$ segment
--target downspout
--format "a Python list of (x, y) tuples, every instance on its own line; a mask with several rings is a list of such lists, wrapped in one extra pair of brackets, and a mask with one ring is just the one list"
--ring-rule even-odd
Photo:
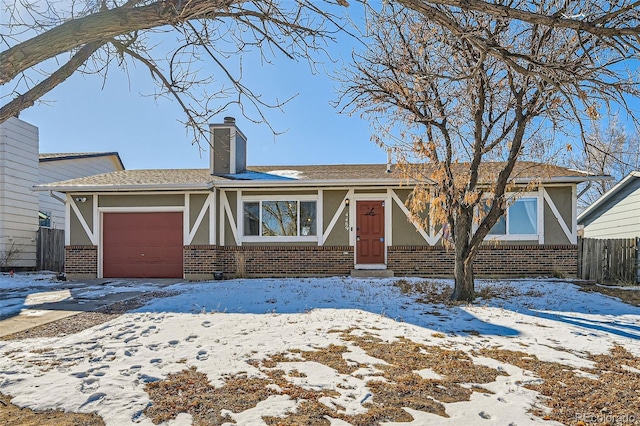
[(66, 200), (65, 200), (54, 194), (52, 190), (49, 190), (49, 195), (53, 198), (59, 201), (64, 204), (66, 203)]
[(593, 181), (591, 180), (589, 180), (587, 185), (577, 196), (577, 200), (578, 200), (591, 188)]

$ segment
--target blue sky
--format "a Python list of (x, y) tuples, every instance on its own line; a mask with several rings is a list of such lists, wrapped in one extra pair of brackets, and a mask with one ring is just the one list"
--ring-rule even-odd
[[(118, 151), (127, 169), (156, 168), (208, 168), (208, 154), (200, 152), (178, 119), (183, 119), (184, 115), (176, 102), (141, 95), (154, 93), (148, 70), (139, 66), (128, 75), (114, 66), (105, 82), (98, 76), (74, 75), (47, 95), (48, 104), (37, 105), (22, 112), (20, 118), (40, 128), (40, 152), (77, 152)], [(236, 117), (238, 126), (248, 137), (248, 165), (263, 165), (386, 163), (386, 153), (370, 141), (370, 128), (365, 120), (340, 113), (329, 104), (337, 99), (336, 83), (328, 74), (343, 61), (349, 61), (354, 41), (342, 34), (338, 43), (328, 46), (337, 64), (325, 58), (314, 75), (307, 62), (296, 62), (283, 57), (276, 58), (272, 64), (261, 65), (257, 54), (250, 54), (243, 58), (244, 83), (268, 101), (282, 100), (298, 95), (280, 110), (265, 110), (269, 122), (276, 130), (287, 132), (275, 137), (267, 125), (253, 123), (243, 117), (237, 108), (219, 116), (218, 123), (227, 115)], [(233, 57), (231, 62), (237, 64), (239, 59)]]
[[(154, 90), (148, 71), (139, 66), (130, 70), (129, 75), (114, 66), (105, 82), (100, 76), (87, 76), (76, 74), (45, 96), (46, 104), (39, 104), (22, 112), (20, 118), (38, 127), (40, 131), (40, 152), (79, 152), (118, 151), (127, 169), (156, 168), (208, 168), (208, 154), (192, 144), (192, 138), (178, 120), (185, 117), (176, 102), (162, 98), (157, 100), (150, 96)], [(356, 41), (345, 35), (339, 35), (337, 43), (328, 46), (335, 63), (323, 57), (317, 73), (312, 73), (309, 64), (278, 57), (270, 64), (261, 64), (256, 51), (243, 57), (244, 83), (268, 101), (282, 100), (298, 95), (280, 110), (264, 110), (269, 121), (276, 130), (287, 132), (275, 137), (267, 125), (253, 123), (243, 117), (236, 107), (217, 117), (220, 123), (225, 115), (236, 116), (238, 126), (248, 137), (248, 165), (280, 165), (386, 163), (386, 153), (371, 141), (371, 129), (367, 121), (359, 117), (340, 114), (330, 103), (337, 100), (337, 82), (330, 77), (334, 69), (339, 69), (344, 61), (348, 61)], [(348, 12), (356, 15), (361, 11), (352, 5)], [(238, 65), (239, 58), (231, 58), (232, 64)], [(214, 83), (210, 90), (218, 88)]]

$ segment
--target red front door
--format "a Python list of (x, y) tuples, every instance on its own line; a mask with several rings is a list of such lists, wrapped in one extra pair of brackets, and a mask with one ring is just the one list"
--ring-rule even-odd
[(181, 212), (154, 212), (152, 213), (104, 213), (103, 218), (103, 278), (181, 278), (183, 274), (183, 217)]
[(385, 264), (385, 245), (384, 238), (385, 234), (384, 201), (356, 201), (356, 264)]

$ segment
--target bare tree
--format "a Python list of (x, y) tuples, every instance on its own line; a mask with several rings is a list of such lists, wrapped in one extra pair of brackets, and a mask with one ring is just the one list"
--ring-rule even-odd
[(104, 79), (114, 67), (126, 70), (137, 65), (147, 69), (157, 87), (156, 96), (165, 96), (177, 100), (185, 115), (184, 123), (198, 136), (203, 124), (233, 104), (238, 104), (247, 118), (264, 122), (264, 108), (281, 107), (287, 100), (264, 100), (260, 94), (244, 84), (241, 54), (256, 48), (266, 63), (282, 56), (296, 60), (308, 60), (314, 65), (314, 54), (322, 52), (340, 26), (332, 12), (336, 3), (328, 0), (319, 4), (305, 0), (292, 1), (269, 0), (240, 1), (226, 0), (78, 0), (33, 2), (29, 0), (3, 1), (1, 44), (6, 50), (0, 53), (0, 85), (4, 86), (3, 106), (0, 110), (0, 122), (19, 114), (74, 73), (98, 74)]
[(580, 151), (578, 155), (569, 158), (569, 165), (577, 169), (584, 170), (596, 175), (611, 175), (614, 180), (590, 182), (584, 190), (582, 197), (578, 200), (578, 209), (584, 209), (590, 205), (619, 181), (632, 171), (640, 169), (640, 133), (630, 135), (615, 115), (603, 128), (601, 121), (594, 123), (593, 128), (586, 136), (586, 142), (585, 149)]
[[(292, 58), (309, 58), (313, 51), (325, 48), (322, 41), (332, 37), (324, 23), (335, 22), (332, 5), (349, 6), (347, 0), (325, 0), (318, 2), (307, 0), (284, 1), (276, 0), (48, 0), (37, 2), (29, 0), (2, 0), (0, 44), (4, 50), (0, 54), (0, 86), (4, 86), (3, 106), (0, 110), (0, 123), (32, 105), (75, 72), (100, 73), (105, 79), (108, 70), (114, 66), (126, 69), (137, 63), (148, 69), (158, 88), (156, 95), (174, 98), (185, 112), (185, 123), (196, 131), (198, 124), (223, 111), (232, 103), (251, 109), (257, 121), (263, 121), (262, 107), (281, 107), (282, 101), (270, 102), (242, 83), (243, 67), (231, 71), (226, 60), (251, 47), (260, 49), (266, 61), (272, 60), (274, 51)], [(546, 65), (525, 51), (456, 26), (447, 14), (450, 9), (470, 10), (503, 19), (511, 19), (546, 27), (569, 30), (585, 44), (593, 43), (594, 39), (610, 48), (630, 55), (637, 54), (640, 47), (639, 3), (633, 0), (599, 1), (565, 1), (548, 8), (534, 8), (526, 2), (474, 0), (396, 0), (414, 10), (490, 55), (510, 63), (521, 71), (535, 72)]]
[[(388, 3), (377, 12), (370, 8), (367, 49), (354, 55), (352, 68), (343, 74), (342, 108), (350, 112), (358, 112), (370, 118), (375, 129), (374, 139), (378, 144), (390, 147), (399, 159), (402, 173), (416, 183), (408, 206), (423, 226), (445, 225), (450, 235), (455, 252), (455, 288), (452, 299), (471, 300), (475, 297), (473, 262), (483, 241), (517, 195), (516, 178), (526, 172), (528, 158), (540, 159), (549, 146), (544, 132), (583, 127), (587, 122), (597, 116), (599, 109), (616, 102), (624, 103), (625, 94), (638, 94), (638, 74), (627, 73), (618, 65), (633, 56), (632, 49), (620, 51), (596, 35), (583, 34), (570, 27), (557, 27), (494, 15), (482, 9), (466, 10), (436, 2), (410, 2), (412, 10)], [(556, 1), (514, 0), (506, 3), (513, 10), (523, 10), (540, 17), (557, 15)], [(433, 14), (428, 14), (419, 8), (429, 3)], [(569, 14), (574, 8), (571, 1), (564, 1)]]

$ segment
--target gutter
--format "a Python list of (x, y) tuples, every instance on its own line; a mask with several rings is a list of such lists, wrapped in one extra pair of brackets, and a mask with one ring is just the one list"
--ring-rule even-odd
[(64, 204), (66, 204), (66, 201), (60, 197), (54, 194), (52, 190), (49, 190), (49, 195), (53, 198), (59, 201)]
[(112, 192), (132, 192), (143, 191), (166, 190), (178, 190), (182, 191), (195, 190), (211, 190), (213, 187), (213, 182), (208, 182), (210, 183), (197, 185), (189, 184), (155, 184), (133, 185), (98, 185), (94, 186), (86, 185), (64, 186), (34, 186), (33, 191), (53, 191), (66, 193), (73, 192), (101, 192), (105, 191)]
[[(392, 185), (397, 186), (412, 185), (417, 181), (404, 179), (372, 179), (364, 180), (360, 179), (312, 180), (286, 180), (279, 179), (275, 180), (229, 180), (225, 181), (213, 180), (207, 183), (197, 184), (147, 184), (103, 185), (35, 186), (33, 191), (53, 191), (66, 193), (71, 192), (130, 192), (153, 191), (166, 191), (211, 190), (215, 188), (279, 188), (294, 187), (298, 188), (305, 187), (341, 187), (386, 186)], [(554, 177), (541, 180), (541, 183), (577, 183), (598, 180), (613, 180), (610, 176), (575, 176), (571, 177)], [(510, 183), (519, 184), (527, 184), (531, 182), (531, 178), (516, 178)]]
[[(597, 176), (591, 175), (589, 176), (563, 176), (547, 178), (541, 180), (541, 183), (579, 183), (593, 181), (607, 181), (615, 179), (610, 175)], [(515, 178), (511, 183), (526, 184), (530, 183), (532, 180), (532, 178)]]

